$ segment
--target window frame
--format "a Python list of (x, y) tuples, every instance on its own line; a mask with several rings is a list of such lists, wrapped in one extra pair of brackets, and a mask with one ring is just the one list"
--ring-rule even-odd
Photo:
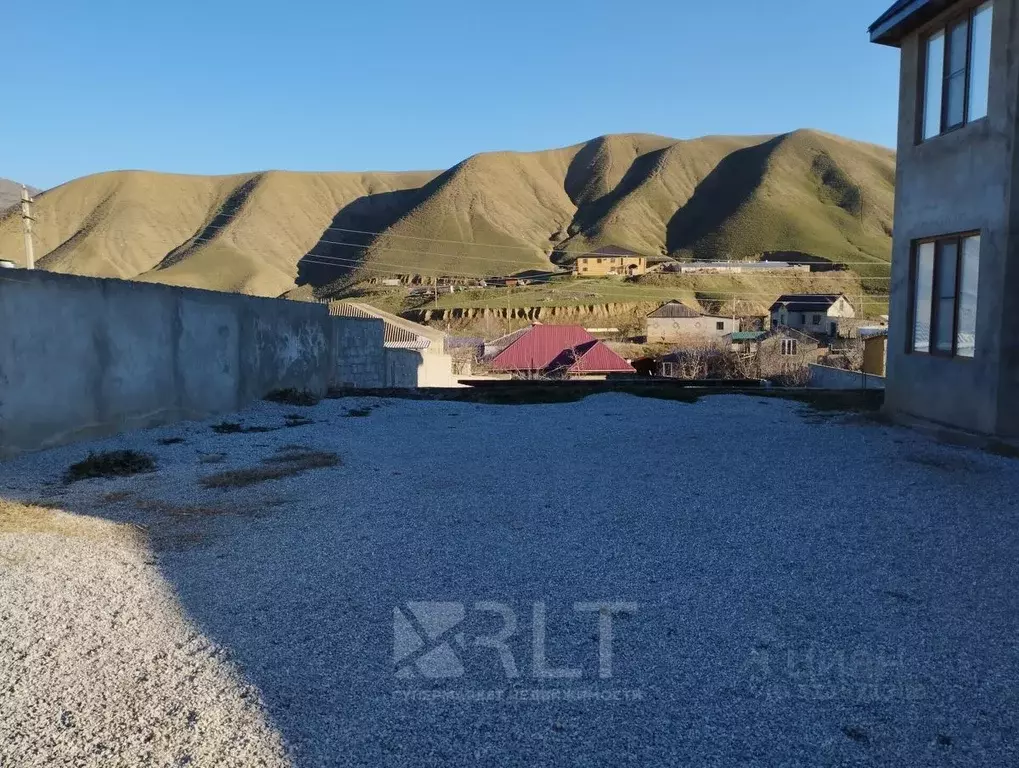
[[(987, 119), (988, 114), (971, 120), (969, 114), (971, 91), (974, 20), (977, 12), (986, 4), (987, 0), (979, 0), (966, 9), (956, 13), (939, 22), (920, 35), (917, 92), (915, 103), (915, 144), (920, 145), (964, 128), (969, 125)], [(951, 29), (964, 20), (967, 24), (964, 85), (961, 123), (947, 128), (949, 70), (951, 65)], [(939, 112), (939, 131), (928, 138), (924, 138), (925, 121), (927, 102), (928, 47), (931, 39), (939, 33), (943, 33), (944, 45), (941, 79), (941, 102)], [(991, 11), (993, 15), (995, 3), (991, 0)]]
[[(946, 359), (973, 360), (975, 356), (975, 348), (973, 357), (958, 354), (958, 335), (964, 243), (968, 238), (979, 237), (983, 243), (982, 231), (978, 230), (969, 230), (961, 232), (917, 239), (911, 243), (909, 271), (909, 294), (908, 331), (906, 343), (907, 354), (941, 358)], [(926, 244), (934, 244), (930, 299), (930, 326), (927, 350), (915, 349), (916, 297), (920, 247)], [(941, 300), (940, 288), (942, 248), (944, 243), (953, 243), (956, 247), (956, 262), (954, 271), (953, 320), (951, 334), (951, 350), (938, 350), (939, 337), (937, 332)]]
[(719, 331), (724, 331), (725, 329), (725, 325), (724, 321), (716, 321), (716, 330)]

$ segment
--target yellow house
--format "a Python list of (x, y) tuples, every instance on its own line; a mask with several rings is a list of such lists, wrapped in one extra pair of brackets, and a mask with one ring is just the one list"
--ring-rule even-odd
[(864, 353), (862, 370), (866, 373), (882, 376), (886, 376), (887, 344), (887, 332), (864, 337)]
[(647, 261), (645, 257), (615, 246), (606, 246), (586, 255), (577, 258), (575, 266), (574, 275), (578, 277), (629, 276), (644, 275), (647, 271)]

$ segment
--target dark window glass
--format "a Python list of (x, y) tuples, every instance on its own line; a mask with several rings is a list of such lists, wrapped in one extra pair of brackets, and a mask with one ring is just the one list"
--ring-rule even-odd
[(956, 275), (958, 260), (958, 241), (941, 242), (936, 261), (936, 341), (935, 348), (940, 352), (952, 353), (954, 342), (956, 286)]

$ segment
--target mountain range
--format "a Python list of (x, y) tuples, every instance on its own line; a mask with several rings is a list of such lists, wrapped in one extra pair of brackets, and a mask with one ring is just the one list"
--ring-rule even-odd
[[(611, 244), (661, 259), (755, 259), (777, 252), (842, 263), (862, 274), (886, 274), (890, 256), (895, 160), (892, 150), (807, 129), (775, 136), (716, 136), (684, 140), (644, 134), (608, 135), (565, 148), (533, 152), (497, 152), (475, 155), (445, 171), (395, 172), (303, 172), (269, 171), (226, 176), (189, 176), (140, 171), (117, 171), (78, 178), (35, 197), (36, 255), (40, 267), (61, 272), (118, 277), (274, 296), (297, 288), (390, 274), (484, 276), (567, 266), (576, 256)], [(21, 225), (16, 209), (0, 214), (0, 255), (21, 253)]]

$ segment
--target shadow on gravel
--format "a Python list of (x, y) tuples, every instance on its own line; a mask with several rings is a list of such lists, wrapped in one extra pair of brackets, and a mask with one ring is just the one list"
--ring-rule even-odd
[[(896, 440), (879, 430), (830, 430), (793, 417), (796, 408), (761, 408), (753, 398), (790, 397), (823, 413), (845, 413), (846, 396), (758, 391), (718, 408), (686, 408), (617, 398), (586, 408), (499, 409), (382, 408), (365, 418), (336, 417), (327, 427), (349, 436), (349, 444), (320, 446), (342, 452), (344, 465), (304, 473), (286, 500), (269, 482), (211, 508), (201, 502), (165, 510), (180, 535), (157, 549), (158, 566), (187, 614), (256, 688), (299, 768), (329, 765), (701, 765), (708, 754), (713, 765), (931, 765), (950, 735), (961, 759), (990, 755), (1010, 765), (1001, 737), (1016, 710), (1014, 563), (1019, 544), (1009, 502), (1018, 494), (1005, 472), (988, 471), (972, 486), (961, 471), (947, 484), (939, 464), (952, 449), (932, 445), (922, 464), (904, 458)], [(577, 604), (635, 602), (635, 613), (614, 619), (612, 676), (601, 666), (601, 612), (577, 611)], [(135, 500), (118, 494), (103, 508), (77, 511), (143, 525), (159, 507), (137, 512)], [(499, 403), (508, 393), (457, 390), (428, 399)], [(560, 387), (529, 390), (536, 402), (567, 402), (586, 393)], [(506, 609), (515, 623), (505, 642), (516, 676), (508, 676), (506, 657), (490, 640), (506, 628)], [(441, 604), (427, 622), (410, 618), (415, 601)], [(534, 691), (589, 694), (588, 698), (527, 699)], [(975, 455), (971, 460), (994, 470), (998, 457)], [(705, 394), (676, 392), (676, 399), (691, 401)], [(417, 663), (433, 650), (441, 664)]]

